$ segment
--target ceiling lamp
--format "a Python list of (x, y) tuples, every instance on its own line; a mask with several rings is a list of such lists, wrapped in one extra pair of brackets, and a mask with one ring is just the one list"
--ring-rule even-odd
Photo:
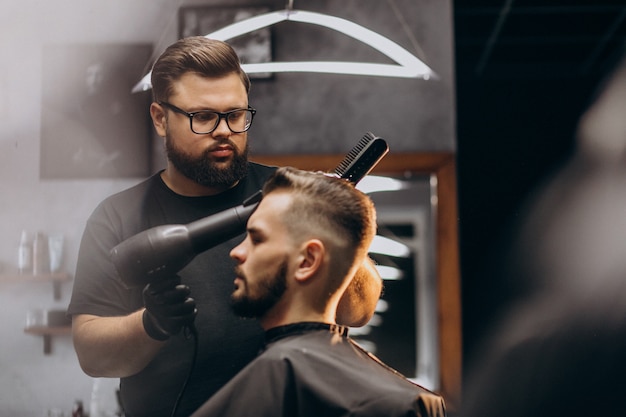
[[(272, 62), (252, 64), (241, 64), (246, 73), (306, 72), (410, 78), (421, 78), (426, 80), (438, 77), (426, 64), (398, 44), (379, 34), (345, 19), (318, 13), (298, 10), (294, 10), (289, 7), (285, 10), (266, 13), (234, 23), (207, 35), (207, 38), (225, 41), (250, 32), (285, 21), (313, 24), (335, 30), (360, 41), (372, 47), (393, 60), (396, 64), (387, 64), (356, 62), (313, 61), (289, 62)], [(151, 88), (150, 77), (150, 72), (133, 88), (132, 92), (146, 91)]]

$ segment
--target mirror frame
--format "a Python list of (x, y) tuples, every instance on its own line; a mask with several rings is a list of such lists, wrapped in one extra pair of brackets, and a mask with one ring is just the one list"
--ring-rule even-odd
[[(435, 227), (438, 318), (440, 387), (437, 391), (445, 398), (447, 410), (452, 411), (459, 410), (461, 398), (462, 349), (460, 262), (458, 238), (458, 213), (456, 179), (456, 165), (455, 154), (451, 152), (411, 152), (407, 153), (388, 153), (371, 172), (377, 174), (396, 174), (408, 171), (423, 174), (429, 174), (431, 179), (436, 180)], [(323, 154), (319, 155), (252, 155), (251, 160), (263, 164), (277, 166), (291, 166), (306, 170), (332, 171), (343, 159), (346, 155)]]

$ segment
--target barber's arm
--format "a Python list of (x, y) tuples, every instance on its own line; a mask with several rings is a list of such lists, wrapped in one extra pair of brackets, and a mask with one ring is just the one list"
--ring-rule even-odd
[(105, 317), (82, 314), (74, 317), (72, 325), (73, 339), (80, 365), (84, 372), (93, 377), (124, 377), (132, 375), (142, 370), (155, 356), (167, 340), (181, 331), (184, 326), (191, 326), (197, 312), (194, 300), (189, 297), (189, 287), (181, 285), (179, 277), (169, 280), (147, 285), (143, 292), (145, 308), (127, 316)]
[(382, 279), (377, 270), (373, 261), (368, 257), (357, 271), (350, 284), (342, 296), (338, 306), (336, 319), (339, 324), (346, 325), (352, 327), (361, 327), (368, 323), (375, 311), (375, 308), (383, 289)]
[(125, 377), (135, 374), (140, 371), (151, 361), (161, 348), (164, 343), (150, 338), (145, 331), (143, 325), (143, 309), (128, 316), (110, 317), (105, 317), (83, 314), (74, 316), (72, 322), (73, 341), (80, 365), (84, 372), (93, 377)]

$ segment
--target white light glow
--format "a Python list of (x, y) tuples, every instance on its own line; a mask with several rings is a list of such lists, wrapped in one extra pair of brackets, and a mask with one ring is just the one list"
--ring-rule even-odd
[[(398, 64), (380, 64), (356, 62), (325, 62), (315, 61), (293, 62), (275, 62), (241, 65), (246, 73), (307, 72), (376, 76), (431, 79), (439, 78), (426, 64), (396, 43), (381, 35), (345, 19), (318, 13), (295, 10), (284, 10), (260, 15), (234, 23), (207, 35), (205, 37), (224, 41), (284, 21), (290, 21), (317, 25), (333, 29), (373, 47)], [(132, 92), (146, 91), (151, 88), (149, 73), (133, 88)]]
[(383, 320), (382, 316), (378, 315), (379, 314), (374, 314), (371, 318), (369, 322), (366, 324), (369, 326), (377, 327), (382, 325), (383, 324)]
[(361, 336), (370, 334), (372, 329), (370, 326), (366, 325), (364, 326), (358, 327), (354, 327), (350, 329), (350, 335), (353, 336)]
[[(354, 341), (365, 350), (373, 354), (377, 354), (377, 345), (373, 342), (369, 340), (362, 339), (358, 339)], [(350, 333), (351, 337), (352, 336), (354, 335), (353, 330), (355, 328), (351, 328)]]
[(389, 303), (385, 300), (383, 299), (379, 299), (375, 308), (375, 312), (379, 313), (383, 313), (387, 311), (389, 307)]
[(369, 248), (369, 252), (397, 257), (409, 257), (411, 253), (411, 249), (406, 245), (402, 243), (389, 238), (378, 235), (376, 235), (373, 240)]
[(364, 193), (369, 194), (376, 192), (395, 191), (409, 188), (410, 184), (405, 181), (400, 180), (388, 177), (371, 175), (367, 175), (361, 180), (360, 180), (356, 188)]
[(399, 280), (403, 279), (404, 274), (400, 269), (388, 266), (376, 265), (376, 269), (377, 269), (379, 274), (383, 280)]

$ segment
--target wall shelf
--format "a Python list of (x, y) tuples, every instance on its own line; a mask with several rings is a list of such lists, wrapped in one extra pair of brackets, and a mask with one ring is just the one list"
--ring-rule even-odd
[(53, 286), (53, 292), (54, 300), (59, 300), (61, 297), (61, 283), (70, 281), (72, 277), (69, 273), (63, 272), (44, 274), (32, 275), (34, 274), (20, 274), (16, 272), (12, 273), (6, 273), (0, 274), (0, 282), (16, 282), (20, 281), (25, 282), (51, 282)]
[(44, 354), (50, 354), (51, 352), (52, 341), (51, 340), (53, 336), (60, 336), (71, 335), (71, 326), (35, 326), (31, 327), (24, 328), (24, 333), (35, 335), (43, 336), (44, 342)]
[[(53, 287), (53, 295), (55, 300), (60, 300), (61, 296), (61, 284), (70, 281), (73, 277), (68, 273), (62, 272), (43, 274), (21, 274), (16, 271), (5, 271), (0, 274), (0, 283), (14, 283), (18, 282), (33, 283), (52, 283)], [(52, 337), (59, 336), (66, 336), (71, 334), (71, 324), (65, 324), (57, 326), (31, 326), (24, 328), (24, 333), (43, 337), (44, 345), (44, 354), (50, 354), (52, 349)]]

